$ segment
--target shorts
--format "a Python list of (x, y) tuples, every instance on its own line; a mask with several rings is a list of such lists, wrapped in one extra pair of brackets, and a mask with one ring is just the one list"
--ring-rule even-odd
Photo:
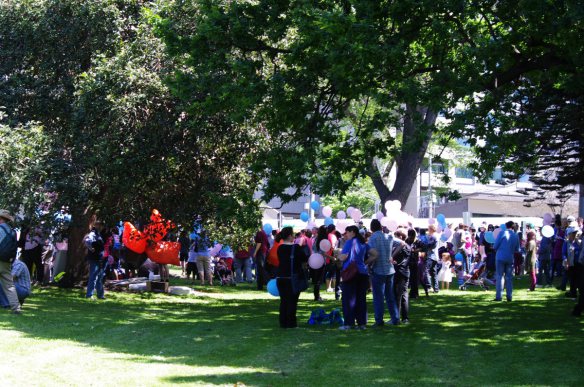
[(182, 262), (184, 262), (188, 260), (188, 253), (180, 253), (179, 260)]
[(197, 271), (197, 266), (195, 262), (187, 262), (186, 268), (186, 272), (187, 276), (190, 276), (192, 274), (194, 275)]
[(211, 273), (210, 264), (211, 260), (211, 256), (200, 256), (200, 254), (197, 258), (196, 267), (197, 265), (198, 272), (200, 272)]

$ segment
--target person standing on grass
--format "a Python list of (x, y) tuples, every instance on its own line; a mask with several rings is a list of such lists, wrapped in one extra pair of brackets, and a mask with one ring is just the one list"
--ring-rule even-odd
[(394, 288), (394, 283), (395, 269), (392, 263), (393, 237), (390, 235), (386, 236), (382, 231), (381, 222), (376, 219), (372, 219), (370, 227), (373, 233), (369, 239), (368, 244), (370, 249), (378, 254), (372, 255), (365, 263), (371, 266), (372, 276), (372, 286), (373, 300), (375, 319), (375, 326), (384, 326), (384, 312), (386, 304), (391, 318), (390, 323), (393, 325), (399, 325), (399, 317)]
[(294, 235), (292, 227), (284, 227), (277, 236), (282, 242), (278, 248), (277, 252), (279, 263), (277, 270), (277, 286), (280, 297), (279, 318), (280, 328), (297, 328), (297, 306), (300, 293), (294, 290), (292, 284), (292, 274), (304, 274), (302, 264), (308, 261), (307, 249), (294, 243)]
[(409, 324), (409, 301), (408, 286), (410, 275), (410, 261), (412, 254), (412, 247), (417, 235), (415, 229), (409, 229), (406, 236), (403, 229), (398, 229), (394, 234), (396, 238), (394, 240), (394, 251), (392, 257), (394, 266), (396, 271), (394, 280), (394, 284), (398, 309), (398, 316), (401, 316), (401, 323), (405, 324)]
[(12, 263), (16, 256), (18, 243), (16, 233), (7, 222), (13, 222), (14, 220), (13, 216), (6, 210), (1, 209), (0, 212), (0, 246), (2, 250), (0, 258), (0, 285), (7, 299), (9, 306), (14, 314), (21, 314), (21, 307), (13, 280), (12, 269)]
[(528, 231), (526, 235), (526, 239), (525, 250), (526, 251), (525, 264), (526, 271), (529, 273), (531, 281), (530, 287), (530, 291), (535, 291), (536, 286), (537, 282), (536, 270), (537, 254), (536, 255), (537, 248), (535, 238), (535, 231)]
[(424, 289), (427, 297), (429, 294), (429, 290), (432, 290), (435, 294), (439, 292), (437, 277), (437, 272), (438, 258), (436, 254), (437, 240), (435, 236), (436, 226), (432, 224), (428, 226), (428, 232), (421, 236), (420, 240), (425, 257), (425, 270)]
[[(366, 296), (369, 285), (369, 279), (367, 267), (365, 263), (365, 257), (368, 251), (368, 247), (362, 234), (361, 236), (358, 227), (353, 225), (346, 228), (345, 234), (347, 240), (339, 257), (340, 261), (343, 262), (343, 271), (353, 262), (356, 264), (358, 271), (354, 278), (348, 281), (341, 282), (342, 292), (342, 305), (345, 322), (346, 323), (338, 329), (345, 330), (353, 328), (356, 320), (359, 329), (366, 330), (367, 316)], [(376, 252), (372, 252), (372, 259), (375, 259)]]
[(98, 221), (88, 234), (84, 237), (84, 242), (87, 249), (86, 260), (88, 262), (89, 270), (89, 277), (87, 287), (86, 298), (92, 298), (95, 289), (98, 299), (105, 299), (104, 293), (103, 280), (105, 272), (105, 260), (103, 259), (104, 243), (100, 233), (102, 226)]
[(574, 283), (577, 289), (578, 293), (578, 302), (574, 307), (572, 313), (573, 316), (580, 317), (584, 309), (584, 237), (579, 243), (579, 254), (575, 256), (574, 263), (574, 269), (573, 273)]
[(495, 242), (494, 247), (496, 251), (496, 296), (495, 301), (502, 301), (501, 295), (502, 289), (502, 282), (503, 274), (505, 277), (505, 284), (507, 301), (512, 301), (513, 283), (513, 272), (514, 256), (515, 252), (519, 251), (519, 240), (517, 235), (513, 229), (514, 225), (514, 222), (510, 221), (506, 223), (506, 229), (500, 232)]
[(260, 229), (256, 234), (254, 240), (255, 246), (252, 257), (255, 264), (256, 272), (257, 290), (263, 290), (263, 286), (267, 283), (268, 275), (266, 268), (266, 259), (269, 247), (268, 237), (264, 230)]

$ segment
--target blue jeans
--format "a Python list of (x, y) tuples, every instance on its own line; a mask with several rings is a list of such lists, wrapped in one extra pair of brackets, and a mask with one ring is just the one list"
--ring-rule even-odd
[(395, 296), (394, 285), (394, 274), (388, 275), (382, 275), (374, 273), (372, 277), (372, 289), (375, 320), (377, 324), (381, 324), (384, 322), (383, 318), (384, 316), (385, 304), (387, 305), (391, 319), (392, 324), (396, 324), (399, 323), (398, 309)]
[(514, 266), (513, 262), (496, 261), (496, 300), (501, 300), (502, 284), (502, 279), (505, 274), (505, 283), (507, 300), (510, 301), (512, 300), (513, 285), (513, 272)]
[[(243, 282), (243, 275), (245, 275), (245, 280), (248, 282), (252, 282), (252, 276), (253, 276), (251, 268), (251, 258), (247, 258), (243, 259), (235, 258), (234, 263), (236, 275), (236, 282), (239, 283)], [(242, 271), (243, 268), (243, 273)]]
[[(22, 304), (24, 301), (30, 294), (28, 290), (22, 287), (18, 284), (14, 283), (19, 302)], [(0, 307), (6, 308), (10, 306), (8, 299), (2, 288), (2, 286), (0, 286)]]
[(104, 266), (105, 266), (103, 262), (92, 260), (88, 260), (89, 268), (89, 277), (87, 285), (87, 290), (86, 297), (90, 299), (93, 295), (95, 289), (97, 293), (97, 298), (104, 298), (104, 290), (103, 285), (104, 271), (105, 273)]

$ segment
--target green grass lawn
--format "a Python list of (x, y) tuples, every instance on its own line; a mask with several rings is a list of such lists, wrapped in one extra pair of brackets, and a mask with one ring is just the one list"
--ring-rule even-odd
[[(517, 289), (512, 302), (493, 303), (494, 291), (471, 290), (466, 292), (453, 290), (412, 301), (411, 324), (345, 332), (322, 326), (308, 326), (306, 322), (312, 310), (322, 306), (328, 311), (340, 305), (330, 293), (324, 293), (325, 302), (315, 303), (308, 292), (302, 295), (298, 314), (301, 327), (292, 331), (278, 328), (278, 300), (263, 292), (254, 291), (250, 285), (202, 288), (206, 296), (171, 296), (151, 293), (139, 294), (109, 292), (105, 301), (85, 300), (81, 290), (37, 289), (25, 305), (23, 315), (15, 316), (0, 310), (0, 385), (131, 385), (148, 386), (171, 385), (354, 385), (389, 384), (413, 386), (443, 384), (455, 386), (476, 385), (584, 385), (584, 320), (569, 316), (573, 302), (554, 289), (539, 289), (531, 294), (526, 289), (527, 279), (515, 281)], [(369, 323), (373, 322), (372, 304), (369, 296)], [(183, 284), (185, 280), (173, 279), (171, 285)]]

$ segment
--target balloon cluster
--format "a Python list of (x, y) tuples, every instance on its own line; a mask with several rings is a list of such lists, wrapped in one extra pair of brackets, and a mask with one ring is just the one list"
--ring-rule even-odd
[(146, 225), (143, 232), (135, 228), (133, 224), (125, 221), (122, 241), (126, 247), (136, 253), (141, 254), (145, 252), (148, 257), (153, 261), (162, 264), (170, 264), (179, 265), (180, 242), (162, 242), (162, 240), (169, 230), (175, 227), (173, 223), (169, 220), (163, 219), (158, 210), (153, 209), (150, 218), (151, 222)]
[(386, 227), (392, 232), (396, 231), (400, 226), (408, 226), (408, 223), (412, 223), (412, 217), (407, 214), (401, 210), (402, 206), (400, 201), (396, 200), (391, 201), (387, 201), (385, 204), (386, 214), (388, 215), (384, 216), (382, 212), (378, 212), (376, 215), (382, 226)]

